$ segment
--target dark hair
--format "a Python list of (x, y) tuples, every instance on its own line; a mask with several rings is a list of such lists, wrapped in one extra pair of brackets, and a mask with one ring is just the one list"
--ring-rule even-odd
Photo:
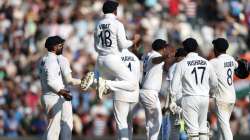
[(117, 8), (119, 4), (118, 2), (110, 0), (106, 1), (103, 5), (103, 6), (102, 10), (104, 14), (112, 13), (117, 10)]
[(152, 44), (152, 48), (153, 50), (158, 51), (168, 46), (167, 42), (164, 40), (160, 39), (156, 39)]
[(182, 42), (185, 52), (186, 51), (188, 53), (197, 51), (198, 45), (197, 41), (193, 38), (189, 38), (185, 40)]
[(65, 42), (65, 40), (59, 36), (51, 36), (47, 38), (45, 42), (45, 49), (46, 47), (48, 51), (52, 51), (54, 46), (56, 46), (57, 45)]
[(175, 57), (184, 57), (188, 54), (187, 53), (184, 48), (178, 48), (175, 54)]
[(228, 50), (229, 45), (227, 40), (223, 38), (218, 38), (214, 40), (213, 39), (212, 43), (214, 47), (214, 51), (215, 50), (220, 53), (222, 53), (226, 52), (227, 48)]

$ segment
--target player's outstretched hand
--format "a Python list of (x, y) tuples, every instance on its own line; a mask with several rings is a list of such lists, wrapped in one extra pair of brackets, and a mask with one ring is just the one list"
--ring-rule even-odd
[(65, 99), (67, 101), (71, 101), (72, 100), (72, 96), (70, 95), (68, 90), (62, 89), (58, 92), (58, 95), (62, 95)]

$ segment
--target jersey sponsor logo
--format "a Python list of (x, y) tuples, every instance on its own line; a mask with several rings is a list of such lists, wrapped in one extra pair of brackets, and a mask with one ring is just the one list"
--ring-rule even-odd
[(234, 66), (234, 62), (233, 61), (229, 61), (224, 63), (224, 67), (233, 67)]
[(187, 61), (188, 66), (192, 66), (201, 65), (207, 65), (207, 62), (203, 60), (190, 60), (192, 61)]
[(134, 57), (130, 56), (125, 56), (121, 57), (122, 61), (135, 61)]

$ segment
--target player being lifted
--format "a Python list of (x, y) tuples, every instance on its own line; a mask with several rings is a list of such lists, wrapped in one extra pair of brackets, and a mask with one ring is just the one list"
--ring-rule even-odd
[[(183, 45), (186, 52), (188, 53), (186, 57), (176, 65), (176, 68), (170, 88), (170, 95), (174, 96), (181, 92), (183, 96), (182, 99), (181, 104), (183, 112), (184, 121), (187, 126), (187, 133), (190, 140), (208, 140), (209, 138), (208, 134), (209, 130), (207, 126), (207, 116), (209, 100), (209, 89), (217, 89), (218, 82), (217, 78), (211, 66), (208, 61), (198, 55), (196, 52), (198, 48), (198, 45), (195, 39), (189, 38), (183, 41)], [(181, 84), (181, 89), (179, 88)], [(174, 102), (174, 98), (172, 102)]]
[[(104, 18), (99, 21), (95, 29), (94, 35), (95, 45), (95, 49), (98, 54), (96, 69), (99, 73), (100, 77), (97, 80), (97, 90), (98, 98), (102, 100), (102, 96), (108, 89), (116, 92), (123, 91), (134, 91), (138, 88), (139, 84), (135, 82), (137, 80), (125, 65), (120, 58), (122, 49), (126, 49), (132, 46), (141, 40), (139, 35), (135, 35), (134, 40), (131, 41), (126, 39), (126, 35), (124, 27), (122, 23), (116, 18), (117, 12), (117, 8), (119, 4), (117, 2), (108, 0), (103, 4), (103, 8)], [(88, 73), (86, 78), (81, 85), (84, 90), (88, 89), (94, 82), (94, 72)], [(104, 78), (107, 79), (109, 80), (104, 80)]]

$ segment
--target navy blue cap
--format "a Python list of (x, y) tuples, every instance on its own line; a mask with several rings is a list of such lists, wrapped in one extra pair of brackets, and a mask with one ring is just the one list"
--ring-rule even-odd
[(168, 46), (167, 42), (164, 40), (160, 39), (156, 39), (152, 44), (152, 49), (156, 51), (157, 51), (164, 48)]
[(229, 45), (228, 41), (226, 39), (222, 38), (218, 38), (214, 40), (213, 39), (212, 43), (214, 47), (214, 49), (220, 51), (220, 52), (224, 52), (228, 49)]
[(45, 48), (49, 49), (50, 48), (54, 46), (65, 42), (65, 40), (59, 36), (51, 36), (47, 38), (45, 44)]
[(110, 0), (106, 1), (103, 5), (103, 8), (102, 9), (104, 14), (112, 13), (117, 10), (117, 8), (119, 4), (118, 2)]
[(198, 46), (198, 45), (197, 41), (193, 38), (188, 38), (182, 42), (184, 49), (187, 53), (191, 52), (195, 52), (197, 50)]

